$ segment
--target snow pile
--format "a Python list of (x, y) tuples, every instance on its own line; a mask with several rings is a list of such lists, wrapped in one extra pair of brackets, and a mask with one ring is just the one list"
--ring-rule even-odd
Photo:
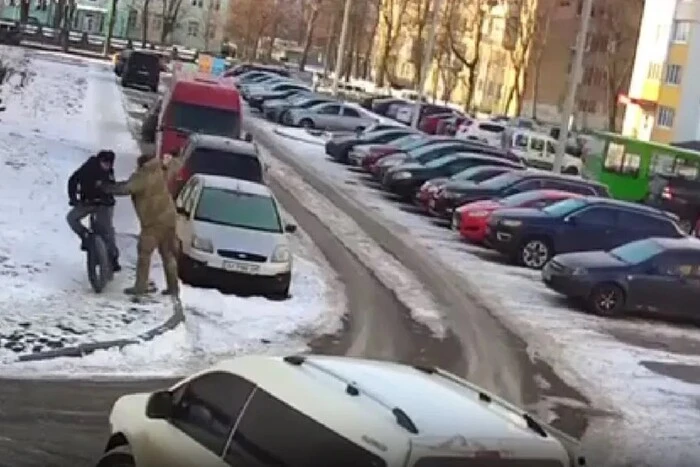
[[(700, 434), (700, 413), (696, 410), (700, 392), (697, 375), (700, 371), (700, 333), (695, 329), (636, 319), (612, 320), (589, 315), (573, 309), (561, 298), (541, 284), (540, 273), (502, 264), (502, 259), (495, 253), (459, 241), (456, 234), (424, 217), (408, 212), (365, 184), (363, 176), (331, 162), (317, 145), (286, 139), (285, 144), (293, 157), (309, 166), (341, 191), (365, 205), (368, 213), (390, 226), (390, 230), (437, 256), (449, 270), (465, 279), (465, 285), (478, 290), (484, 304), (512, 330), (527, 340), (531, 357), (548, 361), (560, 377), (586, 394), (596, 407), (622, 416), (594, 418), (584, 439), (590, 453), (605, 456), (592, 462), (604, 465), (664, 465), (687, 466), (700, 456), (700, 448), (696, 441)], [(619, 340), (620, 333), (651, 343), (646, 345)], [(685, 369), (685, 376), (671, 377), (673, 368)], [(676, 350), (678, 340), (689, 342), (684, 349)]]
[[(147, 343), (116, 350), (101, 351), (81, 359), (63, 359), (30, 363), (14, 363), (18, 354), (100, 340), (134, 336), (165, 321), (173, 311), (169, 300), (156, 299), (156, 304), (134, 306), (121, 291), (133, 282), (138, 225), (129, 198), (120, 198), (115, 210), (115, 223), (124, 269), (103, 294), (95, 295), (88, 286), (84, 255), (77, 239), (64, 222), (68, 208), (66, 186), (68, 175), (100, 148), (113, 148), (117, 153), (116, 178), (126, 178), (134, 168), (138, 149), (127, 127), (121, 95), (109, 66), (87, 62), (67, 63), (63, 58), (46, 60), (22, 49), (2, 49), (3, 59), (18, 70), (0, 90), (7, 109), (0, 118), (0, 163), (7, 175), (0, 189), (0, 320), (0, 371), (5, 376), (48, 375), (79, 376), (91, 373), (169, 375), (197, 369), (215, 359), (243, 352), (261, 352), (283, 349), (299, 350), (311, 335), (337, 330), (344, 308), (343, 288), (329, 275), (328, 266), (318, 261), (318, 254), (301, 230), (293, 237), (294, 266), (290, 299), (282, 302), (222, 295), (218, 292), (183, 287), (182, 298), (187, 323)], [(151, 276), (162, 287), (163, 272), (155, 258)]]

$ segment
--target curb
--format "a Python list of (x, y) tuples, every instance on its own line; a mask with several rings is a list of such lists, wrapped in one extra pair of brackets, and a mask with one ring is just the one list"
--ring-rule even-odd
[(289, 134), (285, 132), (283, 132), (276, 127), (272, 131), (276, 134), (285, 138), (302, 142), (322, 147), (326, 144), (319, 140), (313, 141), (315, 140), (307, 139), (302, 137)]
[(149, 341), (160, 335), (175, 328), (176, 326), (185, 321), (184, 313), (181, 302), (178, 299), (173, 306), (173, 314), (162, 324), (144, 332), (134, 338), (127, 338), (108, 341), (84, 343), (77, 346), (23, 355), (18, 357), (17, 361), (22, 362), (40, 361), (63, 357), (82, 357), (91, 354), (98, 350), (105, 350), (116, 347), (120, 350), (129, 345), (137, 344)]

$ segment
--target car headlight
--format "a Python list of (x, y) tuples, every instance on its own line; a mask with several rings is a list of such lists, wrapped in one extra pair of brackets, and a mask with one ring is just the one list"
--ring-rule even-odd
[(468, 215), (471, 217), (478, 217), (476, 218), (487, 217), (489, 214), (489, 212), (485, 210), (477, 210), (479, 211), (468, 212)]
[(410, 172), (404, 171), (398, 171), (400, 172), (395, 173), (393, 177), (396, 180), (402, 180), (409, 179), (413, 176)]
[(507, 219), (501, 221), (500, 224), (506, 227), (518, 227), (522, 225), (522, 221), (518, 220), (511, 220)]
[(211, 240), (205, 238), (199, 237), (195, 235), (192, 239), (192, 243), (191, 244), (193, 248), (204, 252), (211, 253), (213, 252), (213, 245)]
[(281, 246), (276, 247), (271, 257), (271, 262), (280, 263), (285, 263), (290, 261), (291, 255), (288, 247), (284, 245), (279, 245)]

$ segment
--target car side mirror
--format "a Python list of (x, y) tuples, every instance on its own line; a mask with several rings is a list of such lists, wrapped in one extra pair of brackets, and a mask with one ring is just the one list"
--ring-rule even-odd
[(246, 133), (244, 137), (244, 140), (247, 142), (251, 142), (253, 141), (253, 137), (252, 134), (248, 133)]
[(297, 226), (293, 224), (286, 224), (285, 227), (285, 232), (293, 234), (294, 233), (297, 231)]
[(564, 218), (564, 222), (568, 224), (575, 225), (576, 225), (576, 218), (572, 216), (569, 216)]
[(168, 419), (172, 416), (173, 408), (173, 397), (171, 391), (159, 391), (152, 393), (148, 400), (146, 408), (146, 417), (150, 419)]

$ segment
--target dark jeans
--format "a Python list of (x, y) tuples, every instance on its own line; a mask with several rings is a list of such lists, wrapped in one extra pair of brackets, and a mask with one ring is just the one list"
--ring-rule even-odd
[(116, 260), (119, 256), (119, 251), (116, 245), (113, 223), (113, 217), (114, 207), (101, 205), (79, 205), (72, 208), (67, 215), (66, 219), (72, 230), (82, 239), (89, 233), (88, 229), (82, 222), (83, 219), (91, 214), (95, 213), (95, 227), (102, 236), (105, 241), (108, 251), (111, 257)]

